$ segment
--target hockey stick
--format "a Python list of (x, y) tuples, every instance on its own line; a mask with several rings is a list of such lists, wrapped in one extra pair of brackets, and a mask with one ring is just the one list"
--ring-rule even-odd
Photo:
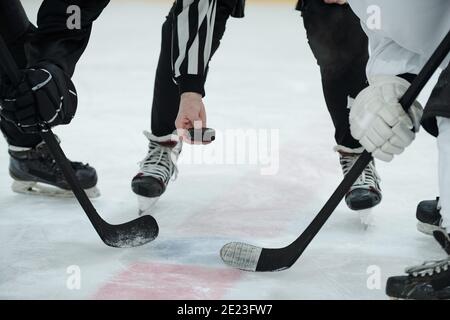
[[(112, 225), (103, 220), (99, 215), (76, 178), (74, 171), (50, 128), (45, 128), (39, 133), (49, 148), (56, 162), (62, 171), (75, 196), (91, 222), (100, 237), (106, 245), (113, 247), (122, 248), (133, 247), (143, 245), (155, 239), (160, 231), (156, 220), (152, 217), (147, 215), (126, 223), (118, 225)], [(0, 66), (12, 82), (16, 84), (20, 83), (21, 75), (16, 63), (8, 49), (2, 37), (0, 35)]]
[[(353, 184), (373, 158), (370, 153), (364, 152), (360, 157), (322, 209), (302, 234), (292, 243), (287, 247), (276, 249), (263, 248), (243, 243), (234, 242), (226, 245), (222, 248), (221, 253), (222, 260), (228, 265), (242, 270), (256, 272), (281, 271), (290, 268), (300, 257), (304, 251), (323, 226), (344, 197)], [(450, 32), (449, 32), (403, 96), (400, 100), (400, 103), (406, 111), (414, 102), (429, 80), (448, 54), (450, 50)]]

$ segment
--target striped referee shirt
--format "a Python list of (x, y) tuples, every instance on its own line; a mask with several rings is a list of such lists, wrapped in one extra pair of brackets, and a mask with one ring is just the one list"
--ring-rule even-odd
[(180, 88), (180, 93), (189, 92), (197, 92), (204, 95), (204, 86), (208, 64), (211, 56), (213, 35), (217, 4), (217, 0), (176, 0), (173, 23), (172, 46), (172, 63), (174, 78)]

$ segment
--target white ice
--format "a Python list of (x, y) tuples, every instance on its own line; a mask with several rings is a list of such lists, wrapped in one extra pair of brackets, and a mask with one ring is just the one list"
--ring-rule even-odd
[[(385, 299), (384, 287), (387, 276), (403, 274), (404, 267), (444, 255), (434, 240), (415, 230), (415, 207), (420, 200), (435, 198), (437, 194), (437, 156), (435, 139), (423, 132), (405, 154), (389, 164), (378, 163), (384, 197), (382, 204), (371, 212), (375, 220), (366, 231), (361, 224), (359, 216), (341, 204), (295, 266), (281, 273), (251, 274), (233, 270), (223, 265), (219, 257), (220, 247), (230, 241), (246, 241), (253, 244), (274, 247), (286, 245), (300, 234), (329, 197), (342, 178), (337, 156), (332, 150), (334, 144), (332, 124), (323, 99), (318, 68), (308, 46), (300, 15), (291, 5), (250, 5), (244, 20), (230, 20), (222, 46), (212, 62), (206, 99), (209, 126), (219, 129), (280, 129), (280, 171), (274, 176), (261, 176), (259, 167), (250, 165), (181, 165), (178, 180), (172, 183), (153, 211), (161, 229), (159, 238), (147, 246), (131, 249), (114, 249), (106, 247), (98, 238), (85, 215), (75, 200), (18, 195), (11, 192), (6, 142), (0, 140), (0, 299), (107, 299), (111, 298), (130, 299)], [(79, 94), (79, 111), (72, 125), (56, 129), (62, 140), (62, 146), (71, 159), (87, 161), (98, 169), (102, 197), (93, 202), (106, 221), (118, 223), (137, 217), (137, 201), (130, 188), (130, 182), (146, 152), (147, 142), (141, 132), (149, 129), (154, 73), (159, 52), (160, 28), (172, 2), (113, 1), (95, 24), (89, 47), (78, 66), (75, 79)], [(23, 1), (31, 18), (35, 16), (40, 1)], [(80, 289), (76, 284), (77, 269), (81, 271)], [(429, 85), (420, 101), (425, 101), (431, 90)]]

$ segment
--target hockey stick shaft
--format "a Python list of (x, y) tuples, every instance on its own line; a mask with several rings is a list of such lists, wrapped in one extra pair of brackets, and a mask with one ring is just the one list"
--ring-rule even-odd
[[(280, 248), (263, 248), (240, 242), (232, 242), (225, 245), (221, 251), (221, 256), (224, 262), (233, 267), (247, 271), (266, 272), (282, 271), (291, 267), (301, 256), (305, 250), (321, 229), (355, 182), (373, 158), (369, 152), (364, 152), (356, 162), (324, 206), (305, 230), (296, 240), (287, 246)], [(402, 107), (407, 111), (417, 98), (430, 79), (449, 53), (450, 49), (450, 32), (449, 32), (411, 84), (400, 100)]]
[[(43, 140), (44, 140), (64, 175), (75, 196), (91, 222), (93, 226), (101, 238), (103, 239), (103, 235), (101, 225), (106, 223), (99, 215), (96, 211), (81, 185), (80, 184), (69, 161), (60, 146), (55, 136), (50, 128), (46, 128), (41, 131), (40, 134)], [(0, 35), (0, 63), (1, 67), (5, 73), (14, 84), (20, 83), (21, 77), (20, 71), (3, 38)]]
[[(334, 211), (345, 196), (348, 191), (370, 162), (372, 157), (366, 150), (360, 157), (339, 186), (313, 221), (297, 240), (292, 244), (299, 250), (300, 256), (317, 234)], [(450, 49), (450, 31), (443, 40), (402, 97), (400, 103), (406, 112), (408, 111), (423, 89), (449, 53)]]

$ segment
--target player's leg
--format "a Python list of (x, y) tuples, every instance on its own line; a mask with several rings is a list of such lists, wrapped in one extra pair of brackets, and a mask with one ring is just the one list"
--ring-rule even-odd
[[(365, 28), (373, 48), (368, 68), (370, 87), (358, 96), (350, 115), (352, 131), (362, 144), (376, 157), (389, 161), (396, 155), (402, 153), (414, 140), (415, 134), (411, 133), (411, 123), (417, 132), (420, 119), (427, 130), (438, 137), (440, 165), (440, 185), (442, 197), (449, 197), (450, 178), (448, 172), (450, 161), (450, 72), (447, 59), (447, 68), (441, 75), (431, 95), (422, 118), (420, 105), (414, 102), (407, 115), (396, 101), (409, 85), (405, 80), (412, 81), (405, 76), (401, 79), (395, 76), (407, 73), (416, 74), (422, 69), (425, 63), (431, 56), (424, 51), (433, 52), (450, 28), (449, 19), (450, 2), (438, 0), (434, 1), (404, 0), (395, 1), (379, 0), (349, 0), (353, 8), (361, 19), (366, 19), (369, 7), (376, 6), (383, 19), (378, 28)], [(387, 281), (386, 291), (389, 296), (397, 298), (414, 299), (450, 299), (450, 293), (450, 239), (446, 229), (442, 228), (433, 232), (434, 236), (446, 251), (447, 258), (440, 261), (425, 262), (423, 265), (407, 269), (406, 276), (392, 277)], [(448, 201), (444, 201), (440, 213), (448, 215)], [(387, 120), (393, 108), (397, 108), (397, 115)], [(442, 222), (442, 227), (449, 224), (446, 218)], [(392, 118), (398, 117), (397, 124)], [(400, 118), (406, 117), (406, 122)]]
[(441, 74), (437, 84), (432, 93), (425, 109), (425, 113), (423, 119), (423, 125), (429, 132), (437, 134), (437, 139), (439, 155), (439, 180), (440, 202), (440, 223), (435, 227), (439, 227), (433, 233), (434, 236), (448, 254), (450, 254), (450, 162), (450, 66), (448, 66)]
[[(444, 158), (445, 154), (445, 133), (448, 133), (445, 119), (436, 120), (436, 115), (445, 115), (449, 113), (450, 105), (445, 101), (450, 101), (450, 87), (448, 84), (450, 81), (450, 69), (447, 67), (441, 74), (438, 82), (432, 94), (425, 110), (425, 114), (422, 123), (424, 128), (433, 135), (438, 137), (438, 141), (440, 150), (444, 150), (444, 152), (440, 152), (440, 170), (443, 171), (439, 174), (440, 180), (440, 187), (441, 197), (436, 200), (432, 200), (422, 201), (418, 206), (417, 210), (418, 230), (426, 234), (432, 235), (434, 231), (441, 229), (443, 224), (441, 212), (442, 207), (442, 202), (447, 202), (449, 198), (444, 198), (443, 192), (446, 185), (450, 185), (450, 182), (443, 182), (448, 175), (447, 168), (442, 165), (446, 162)], [(446, 228), (450, 227), (449, 223), (446, 221)], [(438, 121), (440, 125), (438, 127)], [(448, 203), (445, 205), (448, 207)]]
[[(422, 265), (406, 269), (408, 276), (391, 277), (388, 281), (386, 288), (388, 296), (405, 299), (450, 299), (450, 256), (443, 260), (426, 262)], [(433, 235), (449, 256), (450, 254), (450, 149), (450, 118), (438, 117), (437, 121), (439, 132), (438, 140), (439, 158), (439, 172), (441, 203), (441, 212), (442, 216), (439, 227), (434, 230)], [(450, 113), (450, 104), (448, 104), (449, 108)]]
[[(428, 225), (429, 232), (433, 232), (435, 238), (443, 248), (448, 256), (450, 253), (450, 139), (450, 66), (442, 72), (437, 84), (433, 91), (425, 109), (423, 120), (423, 125), (428, 131), (437, 136), (437, 140), (439, 156), (439, 188), (441, 199), (439, 216), (424, 222)], [(391, 277), (388, 281), (386, 288), (387, 294), (392, 297), (407, 299), (450, 299), (450, 258), (447, 258), (440, 261), (435, 261), (427, 262), (420, 266), (407, 269), (407, 276)], [(430, 208), (435, 208), (433, 203)]]
[[(3, 24), (1, 30), (19, 67), (23, 68), (36, 65), (35, 63), (42, 62), (44, 57), (64, 69), (67, 74), (72, 74), (76, 63), (87, 45), (90, 33), (91, 23), (98, 15), (107, 3), (107, 1), (99, 0), (88, 2), (78, 0), (69, 3), (61, 0), (48, 0), (43, 2), (38, 15), (39, 30), (29, 23), (20, 1), (6, 0), (0, 4), (6, 6), (0, 10), (1, 20)], [(1, 119), (0, 126), (9, 146), (10, 162), (9, 172), (14, 181), (12, 190), (22, 193), (34, 193), (59, 196), (71, 196), (70, 188), (44, 142), (38, 134), (25, 134), (9, 121)], [(100, 195), (96, 188), (97, 176), (95, 169), (86, 164), (78, 162), (70, 162), (82, 187), (86, 190), (89, 196), (94, 197)], [(67, 13), (67, 7), (71, 4), (79, 4), (87, 19), (81, 29), (74, 32), (69, 32), (66, 25)]]
[[(450, 118), (438, 117), (437, 119), (439, 131), (438, 141), (439, 159), (439, 189), (441, 198), (440, 201), (440, 211), (442, 218), (441, 225), (442, 229), (436, 230), (433, 234), (441, 244), (450, 256), (450, 235), (449, 237), (450, 229)], [(445, 233), (445, 236), (441, 240), (439, 233)], [(449, 108), (450, 110), (450, 103)]]
[[(322, 79), (323, 90), (327, 106), (335, 128), (335, 139), (337, 143), (336, 150), (339, 154), (341, 164), (344, 174), (348, 172), (363, 150), (360, 144), (350, 135), (349, 114), (350, 101), (362, 90), (368, 85), (365, 71), (368, 59), (368, 40), (360, 25), (360, 21), (354, 14), (348, 5), (325, 4), (322, 0), (303, 0), (299, 4), (310, 46), (319, 65)], [(351, 209), (357, 210), (368, 209), (379, 204), (382, 197), (379, 184), (380, 180), (376, 170), (374, 162), (372, 162), (349, 191), (346, 197), (346, 202)]]
[[(181, 150), (181, 142), (172, 141), (171, 136), (175, 129), (175, 120), (177, 116), (180, 102), (179, 88), (173, 80), (173, 75), (171, 58), (172, 16), (173, 7), (162, 27), (162, 34), (161, 51), (156, 73), (154, 88), (151, 125), (152, 131), (144, 133), (149, 140), (149, 152), (141, 164), (139, 172), (132, 180), (132, 189), (138, 196), (140, 212), (148, 211), (165, 191), (172, 177), (176, 176), (177, 170), (176, 163)], [(237, 4), (237, 0), (218, 0), (212, 47), (213, 55), (218, 49), (226, 28), (226, 24)]]

